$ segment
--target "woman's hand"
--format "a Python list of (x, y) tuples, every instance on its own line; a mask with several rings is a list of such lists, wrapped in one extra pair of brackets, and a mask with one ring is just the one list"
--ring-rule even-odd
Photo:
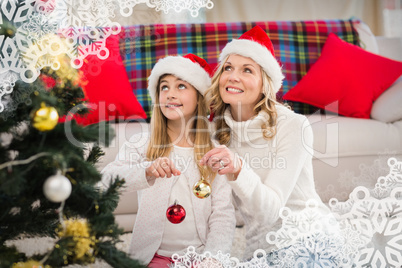
[(175, 167), (173, 163), (169, 158), (165, 157), (160, 157), (155, 160), (154, 160), (150, 166), (150, 167), (146, 168), (146, 176), (149, 177), (154, 176), (152, 177), (158, 178), (162, 178), (166, 177), (170, 178), (173, 174), (173, 176), (177, 176), (181, 174), (181, 172), (177, 169)]
[(230, 175), (234, 176), (228, 176), (228, 180), (236, 180), (238, 175), (241, 170), (242, 163), (240, 158), (224, 145), (219, 145), (221, 146), (216, 147), (207, 152), (200, 161), (200, 165), (206, 165), (210, 167), (214, 172), (218, 172), (218, 174), (223, 175), (225, 174)]
[(217, 260), (213, 258), (209, 257), (200, 262), (200, 268), (223, 268), (223, 265)]

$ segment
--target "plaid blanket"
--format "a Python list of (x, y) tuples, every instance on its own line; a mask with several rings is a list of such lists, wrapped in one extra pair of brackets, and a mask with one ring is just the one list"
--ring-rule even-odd
[[(256, 25), (261, 26), (268, 34), (273, 44), (276, 56), (282, 67), (285, 77), (283, 85), (277, 96), (279, 100), (288, 91), (303, 77), (318, 58), (329, 33), (333, 32), (345, 41), (359, 46), (358, 34), (353, 27), (353, 20), (322, 20), (320, 21), (289, 21), (255, 22), (217, 23), (189, 24), (170, 24), (136, 25), (122, 28), (120, 35), (120, 50), (133, 91), (149, 117), (151, 116), (151, 100), (147, 91), (147, 80), (153, 66), (159, 59), (169, 55), (184, 55), (188, 53), (193, 53), (205, 59), (214, 67), (217, 63), (220, 52), (229, 41), (237, 38), (242, 34)], [(317, 108), (301, 103), (290, 103), (296, 113), (309, 114), (317, 110)]]

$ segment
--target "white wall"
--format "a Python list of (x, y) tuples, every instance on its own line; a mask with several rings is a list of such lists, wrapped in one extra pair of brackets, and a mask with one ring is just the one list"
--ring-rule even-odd
[[(214, 7), (210, 9), (201, 8), (199, 17), (195, 18), (190, 16), (190, 12), (186, 10), (178, 13), (172, 10), (167, 14), (161, 11), (158, 12), (154, 9), (147, 6), (144, 2), (150, 0), (140, 0), (141, 4), (137, 4), (132, 15), (128, 17), (123, 16), (117, 12), (114, 20), (123, 25), (165, 23), (184, 23), (217, 22), (254, 21), (306, 20), (333, 19), (349, 19), (353, 17), (359, 18), (367, 24), (376, 36), (388, 35), (392, 27), (392, 32), (402, 33), (402, 13), (401, 4), (402, 0), (212, 0)], [(387, 25), (387, 29), (384, 29), (384, 25)], [(392, 22), (394, 26), (390, 25)]]
[(206, 11), (206, 22), (213, 22), (250, 21), (268, 21), (291, 20), (308, 20), (331, 19), (348, 19), (352, 17), (357, 17), (364, 21), (371, 29), (375, 35), (382, 35), (382, 4), (381, 0), (215, 0), (213, 9)]

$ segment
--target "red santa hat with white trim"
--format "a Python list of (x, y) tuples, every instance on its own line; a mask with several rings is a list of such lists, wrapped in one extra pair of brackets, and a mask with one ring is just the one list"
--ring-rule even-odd
[(158, 84), (160, 77), (166, 74), (170, 74), (175, 76), (189, 83), (203, 95), (204, 95), (206, 91), (211, 85), (211, 80), (212, 70), (209, 64), (203, 59), (194, 54), (191, 53), (184, 56), (168, 56), (159, 60), (152, 69), (151, 74), (148, 79), (148, 90), (152, 100), (152, 103), (155, 103), (156, 97), (156, 92)]
[(256, 26), (242, 35), (238, 39), (234, 39), (225, 46), (222, 51), (220, 55), (219, 60), (221, 63), (225, 58), (225, 57), (231, 54), (235, 54), (246, 57), (250, 58), (260, 65), (267, 74), (273, 81), (273, 89), (276, 94), (281, 87), (284, 76), (282, 72), (281, 67), (275, 57), (274, 49), (271, 41), (266, 32), (259, 26)]

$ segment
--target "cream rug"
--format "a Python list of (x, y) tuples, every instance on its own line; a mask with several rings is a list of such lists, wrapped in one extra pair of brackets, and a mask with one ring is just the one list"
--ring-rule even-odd
[[(7, 245), (15, 245), (20, 252), (24, 252), (29, 257), (35, 254), (43, 254), (52, 248), (56, 240), (46, 237), (41, 238), (27, 238), (16, 240), (6, 242)], [(242, 255), (245, 248), (244, 228), (236, 228), (233, 246), (232, 248), (231, 255), (240, 259)], [(121, 242), (116, 245), (117, 248), (127, 253), (131, 239), (131, 233), (124, 233), (120, 238)], [(79, 265), (70, 265), (65, 267), (72, 268), (80, 268), (84, 267), (93, 268), (108, 268), (112, 267), (103, 261), (98, 260), (93, 264), (85, 266)]]

